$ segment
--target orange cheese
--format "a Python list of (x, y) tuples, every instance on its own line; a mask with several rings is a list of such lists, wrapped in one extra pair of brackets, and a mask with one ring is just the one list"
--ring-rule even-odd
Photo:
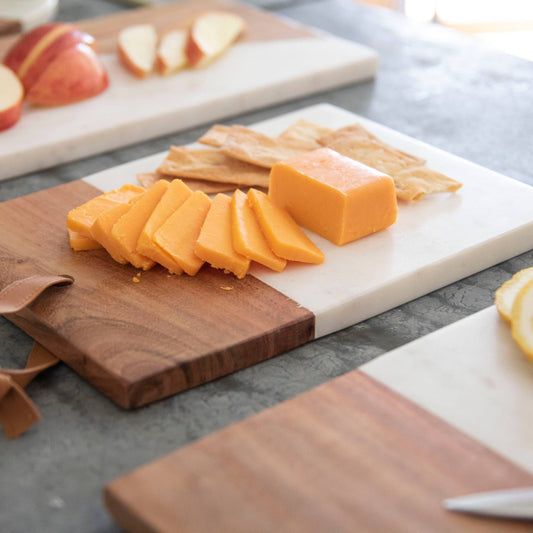
[(93, 239), (68, 229), (69, 241), (71, 248), (76, 251), (81, 251), (92, 250), (97, 249), (102, 247), (100, 243)]
[(275, 255), (268, 244), (261, 230), (256, 217), (248, 202), (246, 194), (237, 188), (231, 200), (232, 220), (232, 242), (236, 252), (269, 268), (280, 273), (286, 266), (286, 260)]
[(111, 232), (111, 238), (117, 246), (119, 253), (134, 266), (145, 270), (149, 269), (156, 263), (151, 259), (136, 252), (136, 247), (141, 233), (146, 223), (153, 211), (159, 201), (168, 188), (169, 184), (167, 180), (160, 180), (153, 185), (114, 225)]
[(187, 274), (193, 276), (198, 272), (205, 262), (195, 254), (194, 249), (203, 224), (210, 207), (211, 201), (207, 195), (200, 191), (195, 191), (161, 226), (154, 234), (153, 240), (162, 250), (173, 258)]
[(212, 267), (226, 270), (232, 272), (240, 279), (245, 276), (249, 268), (250, 260), (244, 256), (236, 252), (233, 246), (232, 241), (231, 200), (229, 196), (219, 193), (214, 199), (203, 225), (195, 247), (195, 254), (206, 262), (210, 263)]
[(396, 193), (393, 180), (389, 176), (327, 148), (321, 148), (283, 161), (273, 166), (270, 176), (269, 196), (275, 204), (287, 210), (298, 224), (326, 238), (337, 245), (342, 245), (388, 227), (396, 221), (397, 213)]
[(78, 207), (70, 211), (67, 216), (67, 228), (87, 237), (91, 237), (91, 228), (94, 222), (99, 215), (118, 204), (128, 202), (133, 198), (145, 192), (144, 188), (135, 185), (127, 184), (118, 189), (107, 192), (92, 199)]
[(95, 221), (91, 228), (92, 237), (103, 246), (113, 259), (117, 262), (123, 264), (127, 264), (128, 262), (121, 254), (120, 249), (118, 245), (111, 235), (112, 229), (116, 222), (131, 209), (131, 203), (124, 203), (122, 204), (118, 204), (102, 213)]
[(324, 262), (324, 255), (307, 236), (285, 209), (274, 204), (266, 194), (251, 188), (248, 193), (248, 200), (258, 220), (261, 230), (273, 252), (280, 257), (290, 260), (318, 264)]
[(143, 228), (136, 246), (136, 251), (168, 269), (170, 273), (181, 274), (183, 271), (179, 264), (168, 254), (161, 249), (152, 239), (154, 234), (169, 217), (191, 196), (192, 192), (181, 180), (177, 179), (171, 182)]

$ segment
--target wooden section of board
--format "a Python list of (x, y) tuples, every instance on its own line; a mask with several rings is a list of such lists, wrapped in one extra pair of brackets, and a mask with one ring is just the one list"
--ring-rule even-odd
[[(124, 11), (113, 15), (78, 21), (75, 24), (95, 37), (98, 53), (112, 53), (116, 52), (117, 34), (124, 28), (130, 25), (149, 23), (153, 24), (158, 32), (162, 34), (173, 29), (186, 29), (194, 17), (208, 10), (223, 10), (237, 14), (245, 19), (247, 26), (247, 31), (239, 40), (249, 42), (279, 39), (288, 39), (313, 36), (312, 32), (303, 26), (289, 23), (266, 12), (233, 1), (223, 0), (202, 0), (190, 2), (173, 2)], [(12, 36), (0, 40), (0, 57), (1, 57), (19, 36)]]
[(112, 482), (104, 491), (107, 507), (120, 525), (130, 532), (262, 532), (272, 531), (339, 532), (514, 532), (531, 531), (531, 526), (524, 523), (480, 519), (448, 513), (441, 506), (442, 499), (475, 491), (532, 485), (532, 476), (361, 372), (353, 372), (190, 445)]
[(0, 282), (2, 287), (17, 279), (38, 273), (70, 274), (76, 279), (71, 287), (52, 288), (21, 313), (6, 316), (121, 406), (128, 408), (139, 406), (200, 384), (266, 359), (309, 341), (314, 338), (314, 315), (294, 302), (250, 275), (242, 281), (207, 266), (195, 277), (171, 276), (160, 266), (141, 274), (139, 283), (132, 282), (137, 270), (114, 262), (105, 251), (73, 252), (69, 247), (65, 224), (67, 212), (100, 192), (81, 180), (0, 204), (0, 227), (10, 229), (3, 233), (0, 245)]

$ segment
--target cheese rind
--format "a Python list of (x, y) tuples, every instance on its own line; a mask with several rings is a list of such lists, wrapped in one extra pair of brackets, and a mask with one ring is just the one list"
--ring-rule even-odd
[(127, 184), (118, 189), (113, 190), (96, 197), (69, 212), (67, 216), (67, 228), (87, 237), (91, 237), (91, 228), (97, 217), (104, 212), (118, 204), (128, 202), (135, 197), (145, 192), (145, 189), (131, 184)]
[(248, 202), (246, 194), (237, 188), (231, 200), (232, 228), (232, 240), (233, 246), (238, 253), (275, 271), (280, 272), (285, 268), (287, 261), (275, 255), (272, 251), (262, 232), (256, 217)]
[(116, 244), (121, 255), (137, 268), (148, 270), (156, 263), (149, 258), (136, 252), (137, 243), (144, 227), (151, 214), (164, 193), (168, 189), (169, 183), (165, 180), (160, 180), (139, 199), (114, 225), (111, 232), (111, 238)]
[(172, 274), (180, 274), (184, 271), (179, 264), (167, 253), (160, 248), (153, 240), (154, 234), (171, 215), (191, 196), (192, 192), (181, 180), (177, 179), (171, 182), (147, 221), (139, 237), (136, 248), (138, 253), (147, 257), (158, 263), (168, 269)]
[(260, 225), (262, 232), (273, 252), (277, 255), (288, 260), (317, 264), (324, 262), (324, 255), (307, 236), (286, 210), (274, 204), (266, 194), (254, 189), (250, 189), (247, 197)]
[(397, 217), (397, 205), (394, 181), (389, 176), (340, 154), (328, 148), (322, 148), (283, 161), (273, 166), (270, 176), (269, 198), (277, 205), (287, 210), (298, 224), (324, 237), (337, 245), (342, 245), (386, 228), (394, 223)]
[(200, 269), (205, 262), (195, 254), (194, 249), (203, 224), (212, 202), (205, 193), (196, 190), (162, 225), (154, 234), (153, 240), (162, 250), (173, 258), (187, 274), (194, 276)]
[(203, 225), (195, 247), (195, 254), (215, 268), (223, 269), (231, 272), (241, 279), (245, 276), (249, 268), (250, 260), (244, 256), (236, 252), (233, 246), (232, 237), (231, 197), (220, 193), (217, 194), (212, 203)]

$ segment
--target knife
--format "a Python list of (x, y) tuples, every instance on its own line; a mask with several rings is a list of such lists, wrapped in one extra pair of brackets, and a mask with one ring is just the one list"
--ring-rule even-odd
[(520, 488), (477, 493), (454, 498), (450, 498), (443, 501), (443, 506), (450, 511), (495, 517), (511, 519), (533, 520), (533, 487)]

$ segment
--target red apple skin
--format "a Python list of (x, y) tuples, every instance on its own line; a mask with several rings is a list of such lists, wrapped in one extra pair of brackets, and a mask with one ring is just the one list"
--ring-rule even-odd
[(82, 42), (61, 52), (48, 66), (26, 95), (26, 100), (33, 104), (44, 106), (52, 106), (68, 104), (96, 96), (105, 90), (109, 84), (106, 70), (93, 50)]
[(43, 37), (50, 31), (59, 26), (64, 25), (61, 23), (52, 23), (48, 24), (44, 24), (37, 27), (22, 36), (12, 46), (8, 51), (3, 61), (3, 63), (17, 74), (20, 67), (28, 54)]
[(90, 35), (77, 29), (73, 29), (60, 35), (45, 48), (31, 64), (27, 71), (21, 78), (25, 90), (28, 91), (35, 83), (57, 56), (67, 49), (81, 43), (94, 48), (94, 38)]
[(192, 35), (192, 29), (189, 29), (185, 47), (185, 54), (190, 65), (190, 66), (194, 67), (204, 58), (205, 54), (203, 50), (199, 47)]
[(6, 110), (0, 112), (0, 131), (6, 130), (11, 127), (18, 122), (21, 116), (22, 108), (22, 99), (18, 103)]

